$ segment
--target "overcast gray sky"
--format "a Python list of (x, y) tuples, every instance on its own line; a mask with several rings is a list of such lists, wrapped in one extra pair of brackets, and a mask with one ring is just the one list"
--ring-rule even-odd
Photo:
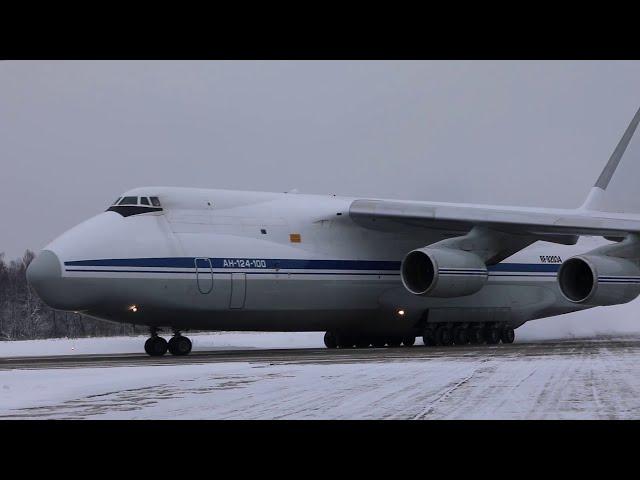
[(0, 62), (0, 217), (1, 221), (0, 250), (13, 259), (27, 248), (38, 249), (66, 229), (106, 208), (122, 191), (141, 185), (168, 185), (275, 191), (297, 188), (302, 192), (466, 202), (571, 207), (580, 204), (640, 103), (640, 62), (494, 61), (447, 62), (251, 61), (219, 62), (49, 61), (45, 62)]

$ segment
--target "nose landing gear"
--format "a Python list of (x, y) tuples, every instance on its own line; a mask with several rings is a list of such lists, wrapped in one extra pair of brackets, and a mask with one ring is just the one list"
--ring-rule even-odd
[(179, 356), (188, 355), (191, 351), (192, 347), (192, 343), (188, 337), (182, 336), (178, 330), (174, 330), (174, 335), (168, 342), (162, 337), (158, 336), (158, 329), (154, 327), (150, 329), (150, 338), (145, 343), (144, 348), (146, 353), (151, 356), (163, 356), (168, 350), (172, 355)]
[(188, 337), (184, 337), (178, 332), (176, 332), (173, 337), (169, 340), (168, 344), (168, 348), (169, 352), (173, 355), (178, 356), (188, 355), (191, 351), (192, 347), (192, 343)]
[(151, 356), (160, 356), (164, 355), (167, 351), (168, 347), (167, 341), (163, 338), (153, 334), (145, 343), (144, 348), (146, 353)]

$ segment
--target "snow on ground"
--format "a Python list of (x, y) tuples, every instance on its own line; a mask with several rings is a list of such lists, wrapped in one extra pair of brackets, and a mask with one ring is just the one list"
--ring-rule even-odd
[[(29, 356), (41, 356), (91, 354), (142, 353), (147, 336), (137, 336), (133, 337), (100, 337), (92, 338), (35, 340), (21, 341), (0, 341), (0, 357)], [(282, 333), (264, 332), (222, 332), (218, 333), (196, 333), (188, 335), (193, 344), (193, 351), (227, 350), (231, 349), (308, 348), (324, 348), (323, 338), (324, 333), (316, 332)]]
[(618, 348), (614, 342), (599, 342), (583, 348), (577, 343), (571, 343), (560, 353), (557, 347), (548, 351), (501, 353), (500, 347), (486, 350), (486, 354), (385, 359), (363, 362), (344, 358), (322, 363), (288, 361), (188, 364), (176, 365), (0, 371), (0, 418), (119, 419), (520, 419), (640, 419), (640, 341)]
[[(634, 317), (629, 316), (624, 328), (612, 327), (606, 316), (595, 322), (602, 313), (594, 309), (593, 325), (582, 323), (585, 317), (568, 317), (571, 323), (555, 324), (553, 319), (532, 322), (517, 330), (519, 349), (503, 350), (498, 347), (484, 347), (466, 354), (440, 354), (425, 356), (408, 354), (395, 359), (380, 352), (380, 358), (364, 361), (344, 356), (320, 362), (300, 354), (276, 361), (190, 363), (165, 365), (142, 363), (129, 366), (0, 370), (0, 418), (185, 419), (486, 419), (640, 419), (640, 337), (612, 341), (611, 336), (621, 337), (635, 331)], [(2, 357), (122, 353), (141, 353), (145, 337), (123, 337), (0, 342), (0, 363)], [(226, 332), (191, 335), (195, 351), (242, 349), (322, 348), (322, 332), (290, 333)], [(552, 347), (554, 340), (562, 337), (582, 339)], [(598, 325), (597, 334), (607, 335), (609, 339), (589, 339), (594, 333), (594, 325)]]

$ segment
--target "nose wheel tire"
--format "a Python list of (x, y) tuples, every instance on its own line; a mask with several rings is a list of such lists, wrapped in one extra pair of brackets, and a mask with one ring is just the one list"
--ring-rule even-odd
[(164, 355), (167, 351), (168, 347), (168, 343), (163, 337), (153, 336), (148, 339), (145, 343), (144, 347), (147, 354), (151, 356), (160, 356)]
[(168, 349), (171, 354), (177, 356), (182, 356), (187, 355), (191, 352), (192, 348), (192, 343), (189, 338), (179, 335), (171, 338), (168, 343)]

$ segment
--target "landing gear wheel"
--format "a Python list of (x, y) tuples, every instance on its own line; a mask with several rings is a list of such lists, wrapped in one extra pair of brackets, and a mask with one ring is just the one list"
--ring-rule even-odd
[(453, 344), (453, 337), (451, 328), (446, 327), (438, 327), (435, 333), (436, 341), (436, 345), (449, 346)]
[(192, 343), (189, 338), (179, 335), (171, 338), (168, 343), (168, 349), (171, 354), (177, 356), (181, 356), (188, 355), (191, 351), (192, 347)]
[(338, 346), (342, 349), (353, 348), (355, 344), (353, 337), (346, 336), (341, 334), (338, 338)]
[(144, 345), (144, 349), (145, 351), (148, 355), (153, 356), (154, 354), (153, 355), (154, 350), (153, 349), (153, 345), (155, 340), (152, 336), (151, 338), (147, 339)]
[(414, 336), (405, 336), (404, 338), (403, 336), (402, 342), (403, 346), (408, 347), (410, 347), (414, 345), (416, 340), (416, 337)]
[(387, 345), (390, 347), (400, 347), (400, 346), (402, 343), (402, 337), (389, 337), (387, 340)]
[(500, 341), (501, 333), (499, 329), (498, 328), (490, 327), (485, 330), (485, 335), (486, 343), (492, 345), (498, 344)]
[(463, 327), (456, 327), (453, 331), (453, 341), (456, 346), (466, 345), (469, 343), (469, 339), (467, 331), (467, 328)]
[(151, 356), (162, 356), (167, 352), (168, 346), (167, 342), (164, 338), (156, 336), (151, 336), (145, 343), (144, 347), (147, 354)]
[(423, 335), (423, 342), (425, 346), (433, 346), (436, 344), (435, 339), (435, 333), (434, 329), (430, 328), (428, 328), (424, 330)]
[(513, 328), (507, 327), (502, 330), (501, 339), (504, 344), (510, 344), (514, 342), (515, 338), (515, 333)]
[(477, 327), (472, 327), (470, 328), (469, 328), (467, 333), (469, 341), (470, 344), (477, 345), (482, 344), (484, 341), (484, 335), (482, 329)]
[(324, 336), (324, 343), (327, 348), (331, 349), (335, 349), (338, 345), (336, 336), (333, 332), (327, 331)]

